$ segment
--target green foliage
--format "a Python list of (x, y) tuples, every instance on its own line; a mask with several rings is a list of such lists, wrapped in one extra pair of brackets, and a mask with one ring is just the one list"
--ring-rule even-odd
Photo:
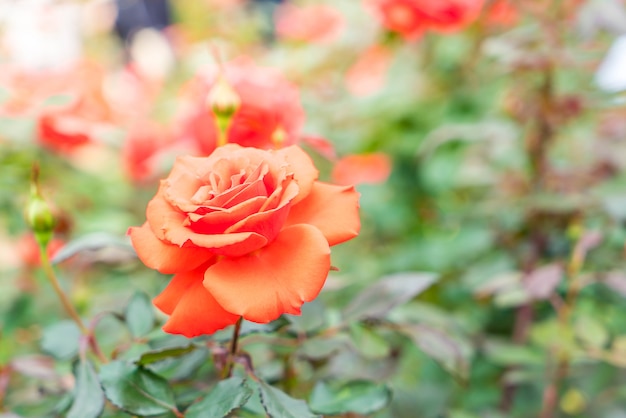
[(275, 418), (315, 418), (319, 416), (312, 413), (307, 405), (304, 401), (298, 400), (291, 397), (282, 391), (262, 381), (255, 381), (254, 385), (260, 396), (262, 405), (268, 416)]
[(188, 408), (185, 412), (185, 418), (194, 418), (211, 417), (220, 418), (228, 416), (234, 410), (244, 405), (253, 393), (247, 384), (245, 379), (237, 377), (233, 377), (226, 380), (221, 381), (212, 388), (208, 394)]
[[(184, 417), (299, 418), (358, 414), (375, 418), (433, 418), (622, 417), (626, 402), (626, 259), (626, 180), (623, 94), (598, 90), (595, 72), (617, 29), (625, 27), (618, 2), (511, 2), (518, 18), (508, 24), (491, 22), (489, 14), (456, 33), (426, 32), (415, 42), (373, 26), (376, 18), (356, 0), (318, 2), (336, 8), (346, 20), (341, 38), (326, 44), (258, 36), (272, 10), (217, 6), (218, 2), (172, 2), (178, 19), (168, 39), (199, 41), (175, 52), (180, 61), (162, 83), (112, 67), (129, 55), (109, 33), (85, 31), (86, 56), (105, 64), (106, 84), (92, 87), (113, 107), (110, 120), (95, 124), (78, 119), (76, 126), (86, 123), (96, 139), (80, 152), (56, 152), (39, 143), (39, 112), (75, 103), (80, 81), (69, 79), (71, 94), (51, 92), (57, 85), (22, 88), (7, 72), (0, 79), (0, 363), (0, 417), (123, 418), (133, 416)], [(286, 315), (265, 325), (243, 321), (236, 352), (231, 349), (233, 327), (191, 339), (163, 333), (164, 316), (151, 303), (172, 277), (144, 268), (125, 235), (129, 226), (143, 224), (147, 204), (178, 153), (189, 152), (186, 141), (168, 145), (147, 160), (154, 177), (133, 183), (125, 174), (129, 131), (144, 120), (163, 122), (163, 132), (177, 131), (183, 90), (207, 56), (205, 42), (209, 34), (226, 61), (251, 51), (259, 65), (276, 67), (299, 89), (307, 120), (298, 142), (310, 153), (320, 171), (320, 180), (332, 182), (335, 161), (350, 154), (385, 153), (393, 164), (390, 178), (380, 184), (358, 184), (362, 229), (357, 239), (331, 248), (333, 270), (318, 298), (302, 306), (302, 315)], [(65, 243), (51, 258), (63, 289), (88, 328), (82, 333), (57, 300), (26, 241), (30, 170), (35, 160), (41, 165), (40, 188), (56, 221), (53, 238)], [(383, 46), (392, 58), (381, 89), (363, 97), (351, 93), (349, 78), (353, 66), (371, 46)], [(333, 143), (337, 157), (328, 158), (305, 138), (318, 135)], [(146, 110), (112, 98), (146, 94)], [(126, 88), (134, 78), (146, 83)], [(235, 363), (231, 378), (224, 365)], [(12, 69), (9, 55), (1, 58)]]
[(386, 385), (367, 381), (352, 381), (339, 385), (335, 384), (333, 385), (322, 382), (318, 382), (312, 391), (310, 401), (311, 409), (319, 413), (330, 415), (338, 415), (350, 412), (365, 415), (371, 414), (385, 407), (391, 401), (391, 392)]
[(75, 388), (72, 405), (67, 414), (67, 418), (96, 418), (100, 416), (105, 406), (105, 399), (103, 390), (101, 386), (97, 375), (91, 362), (85, 359), (81, 359), (76, 368), (75, 375), (76, 379)]
[(142, 292), (138, 292), (134, 294), (126, 308), (125, 315), (125, 320), (131, 333), (135, 337), (141, 337), (149, 333), (154, 327), (155, 321), (154, 311), (149, 296)]
[(106, 396), (114, 405), (132, 414), (143, 416), (150, 416), (163, 414), (172, 411), (177, 411), (173, 392), (167, 381), (159, 376), (141, 367), (122, 361), (114, 361), (101, 367), (99, 377)]
[(78, 354), (80, 334), (80, 331), (75, 323), (69, 320), (64, 320), (49, 326), (44, 330), (41, 342), (41, 347), (43, 351), (59, 359), (64, 360), (70, 359), (74, 357)]

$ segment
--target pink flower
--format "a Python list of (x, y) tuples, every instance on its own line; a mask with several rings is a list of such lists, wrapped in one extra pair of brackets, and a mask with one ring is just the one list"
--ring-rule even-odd
[(280, 37), (296, 41), (327, 43), (334, 41), (339, 36), (344, 24), (343, 16), (335, 9), (329, 6), (323, 5), (314, 5), (302, 7), (286, 4), (278, 10), (277, 16), (276, 27), (277, 32)]

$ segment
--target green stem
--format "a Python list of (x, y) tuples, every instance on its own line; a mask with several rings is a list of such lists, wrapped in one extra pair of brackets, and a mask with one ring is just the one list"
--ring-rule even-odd
[(219, 115), (215, 115), (218, 128), (217, 147), (225, 146), (228, 142), (228, 138), (227, 138), (229, 126), (230, 126), (230, 121), (231, 117), (227, 117)]
[(67, 296), (61, 288), (55, 273), (50, 263), (47, 253), (46, 248), (42, 246), (40, 251), (41, 257), (41, 265), (43, 270), (67, 313), (77, 325), (83, 335), (90, 336), (90, 332), (84, 324), (74, 307)]

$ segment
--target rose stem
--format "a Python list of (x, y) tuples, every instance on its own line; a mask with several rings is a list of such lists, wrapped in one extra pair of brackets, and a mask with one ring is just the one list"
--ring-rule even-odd
[(61, 288), (54, 271), (49, 260), (46, 249), (42, 247), (40, 252), (41, 256), (41, 264), (44, 271), (66, 311), (78, 326), (81, 332), (87, 339), (91, 348), (94, 353), (102, 363), (107, 363), (108, 360), (101, 350), (93, 334), (84, 324), (73, 306)]
[(239, 336), (240, 331), (243, 318), (240, 316), (235, 325), (231, 342), (227, 363), (224, 369), (223, 376), (221, 377), (226, 378), (231, 377), (234, 363), (233, 359), (237, 352)]
[(89, 331), (83, 323), (75, 309), (60, 286), (55, 273), (50, 263), (46, 249), (42, 246), (40, 253), (41, 255), (41, 266), (66, 311), (78, 326), (82, 334), (86, 336), (90, 335)]

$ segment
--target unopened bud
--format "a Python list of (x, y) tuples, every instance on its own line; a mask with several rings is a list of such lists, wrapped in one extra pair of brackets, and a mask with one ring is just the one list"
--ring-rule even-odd
[(207, 100), (209, 107), (218, 118), (231, 118), (235, 112), (241, 107), (241, 101), (240, 97), (231, 85), (226, 80), (221, 74), (209, 93)]
[(31, 182), (31, 189), (30, 198), (26, 212), (27, 221), (34, 233), (36, 240), (42, 248), (45, 248), (51, 239), (55, 224), (55, 220), (52, 212), (48, 204), (41, 195), (38, 182), (38, 177), (39, 171), (37, 166), (34, 166)]

